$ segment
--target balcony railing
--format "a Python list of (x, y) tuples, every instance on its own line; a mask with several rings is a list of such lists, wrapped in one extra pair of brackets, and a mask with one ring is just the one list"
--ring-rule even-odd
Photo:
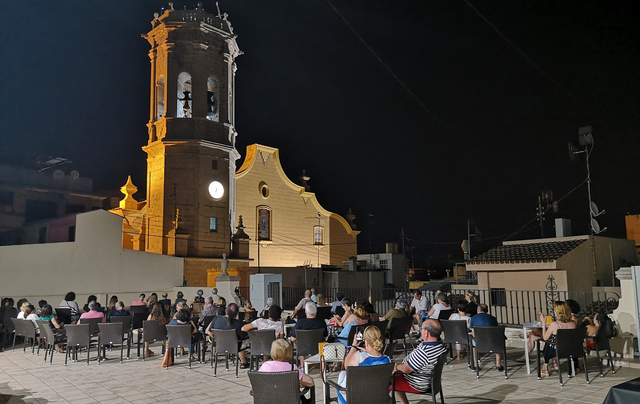
[[(580, 316), (591, 316), (597, 312), (612, 313), (618, 306), (619, 295), (614, 292), (600, 292), (584, 291), (580, 292), (558, 291), (527, 291), (470, 289), (478, 296), (479, 303), (488, 304), (490, 313), (496, 317), (499, 323), (509, 325), (520, 325), (524, 323), (538, 321), (541, 312), (546, 315), (553, 315), (553, 302), (571, 299), (576, 300), (581, 308)], [(394, 307), (397, 299), (405, 299), (409, 305), (413, 297), (413, 292), (405, 289), (332, 288), (317, 288), (317, 292), (325, 297), (328, 304), (335, 299), (336, 293), (340, 292), (355, 301), (359, 298), (373, 302), (377, 312), (382, 316), (390, 309)], [(304, 296), (305, 288), (299, 287), (283, 287), (283, 308), (291, 311)], [(455, 290), (449, 296), (450, 304), (454, 307), (457, 302), (464, 299), (464, 294), (456, 294)], [(431, 305), (435, 303), (435, 292), (426, 290), (425, 294)]]

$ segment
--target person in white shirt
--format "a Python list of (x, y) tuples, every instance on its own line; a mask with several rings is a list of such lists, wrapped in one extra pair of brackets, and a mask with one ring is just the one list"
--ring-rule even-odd
[(421, 312), (425, 312), (426, 314), (428, 302), (426, 297), (422, 295), (422, 292), (417, 289), (414, 293), (414, 298), (411, 303), (410, 310), (415, 311), (413, 316), (414, 318), (414, 324), (420, 325), (421, 321)]

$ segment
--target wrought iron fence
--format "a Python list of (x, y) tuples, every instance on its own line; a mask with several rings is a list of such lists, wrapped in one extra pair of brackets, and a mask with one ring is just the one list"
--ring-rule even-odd
[[(612, 313), (618, 306), (619, 295), (614, 292), (594, 292), (590, 291), (574, 292), (553, 290), (537, 291), (519, 291), (499, 289), (467, 289), (474, 292), (478, 298), (479, 303), (488, 304), (490, 313), (495, 316), (500, 324), (515, 325), (538, 321), (540, 313), (547, 315), (553, 315), (553, 302), (571, 299), (576, 300), (581, 308), (580, 316), (590, 316), (598, 312)], [(379, 289), (357, 288), (318, 288), (317, 292), (325, 297), (326, 303), (330, 304), (336, 298), (336, 294), (340, 292), (353, 301), (360, 299), (372, 301), (377, 312), (382, 316), (390, 309), (394, 307), (398, 299), (405, 299), (409, 305), (413, 297), (413, 292), (406, 289), (395, 289), (391, 288)], [(304, 296), (305, 288), (299, 287), (284, 287), (283, 292), (283, 308), (292, 310)], [(459, 301), (464, 299), (464, 291), (455, 290), (449, 296), (449, 302), (454, 306)], [(435, 303), (436, 299), (435, 292), (431, 291), (422, 292), (430, 302), (429, 307)]]

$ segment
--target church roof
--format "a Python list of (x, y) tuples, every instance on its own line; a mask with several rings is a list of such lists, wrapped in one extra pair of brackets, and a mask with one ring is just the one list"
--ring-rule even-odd
[(573, 250), (581, 244), (586, 241), (586, 237), (581, 239), (565, 240), (559, 241), (515, 243), (505, 244), (492, 249), (471, 259), (469, 264), (503, 264), (549, 262), (554, 261)]

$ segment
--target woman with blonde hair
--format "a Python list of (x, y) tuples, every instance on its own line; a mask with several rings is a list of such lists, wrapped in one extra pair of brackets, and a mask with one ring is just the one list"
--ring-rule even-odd
[(338, 342), (342, 342), (347, 347), (349, 342), (348, 339), (349, 334), (352, 327), (365, 325), (369, 322), (369, 315), (362, 306), (358, 306), (353, 310), (353, 314), (349, 316), (346, 320), (344, 324), (344, 328), (336, 338)]
[(270, 353), (272, 360), (264, 362), (258, 372), (278, 372), (298, 370), (299, 374), (299, 383), (301, 388), (314, 386), (314, 380), (308, 375), (303, 372), (302, 369), (296, 369), (294, 365), (290, 363), (293, 356), (293, 349), (291, 344), (284, 339), (277, 339), (272, 342)]
[[(390, 358), (382, 353), (384, 347), (381, 333), (379, 328), (375, 326), (367, 326), (362, 335), (363, 341), (358, 340), (357, 332), (352, 342), (352, 346), (344, 361), (345, 367), (356, 366), (369, 366), (392, 363)], [(343, 387), (346, 387), (346, 371), (343, 370), (339, 375), (337, 383)], [(338, 393), (338, 402), (341, 404), (346, 404), (346, 400), (339, 391)]]
[(543, 338), (546, 342), (544, 347), (543, 354), (545, 362), (541, 369), (541, 376), (549, 376), (548, 365), (552, 360), (552, 366), (557, 370), (557, 364), (555, 364), (556, 348), (556, 337), (558, 329), (575, 329), (576, 327), (570, 308), (566, 302), (562, 301), (556, 301), (554, 304), (554, 311), (556, 320), (547, 326), (546, 321), (546, 317), (540, 312), (540, 321), (542, 324), (542, 328)]

